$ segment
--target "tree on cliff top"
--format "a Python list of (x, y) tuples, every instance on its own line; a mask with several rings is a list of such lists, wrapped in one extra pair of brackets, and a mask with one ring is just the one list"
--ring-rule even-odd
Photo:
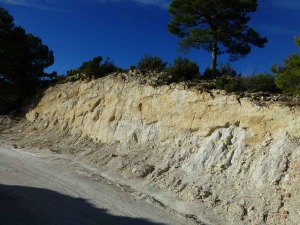
[(179, 43), (182, 49), (189, 50), (190, 48), (203, 49), (212, 53), (212, 59), (211, 68), (213, 72), (216, 71), (217, 63), (217, 56), (225, 53), (230, 55), (230, 60), (234, 61), (247, 55), (251, 50), (250, 44), (262, 48), (268, 40), (262, 37), (253, 29), (247, 25), (250, 19), (248, 14), (257, 10), (257, 0), (173, 0), (168, 11), (172, 16), (172, 20), (168, 27), (169, 31), (182, 39)]
[(44, 73), (44, 69), (50, 66), (54, 63), (54, 59), (53, 52), (49, 50), (49, 48), (43, 44), (41, 39), (31, 34), (27, 34), (23, 28), (18, 26), (15, 26), (13, 17), (4, 9), (0, 7), (0, 80), (12, 83), (25, 89), (32, 89), (33, 83), (37, 82), (40, 78), (51, 77), (51, 75)]

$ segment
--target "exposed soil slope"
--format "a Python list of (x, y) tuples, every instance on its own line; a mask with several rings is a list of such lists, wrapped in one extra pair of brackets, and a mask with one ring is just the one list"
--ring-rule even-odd
[(26, 116), (30, 122), (22, 122), (2, 132), (2, 138), (14, 136), (13, 142), (21, 147), (26, 145), (47, 148), (54, 152), (72, 154), (79, 161), (101, 170), (101, 175), (109, 179), (128, 185), (132, 188), (152, 196), (164, 205), (206, 224), (234, 225), (243, 224), (297, 224), (300, 219), (298, 211), (300, 204), (299, 180), (300, 176), (300, 131), (300, 111), (298, 107), (288, 107), (276, 102), (256, 102), (248, 98), (232, 95), (219, 91), (208, 92), (198, 88), (187, 89), (183, 84), (165, 85), (157, 87), (142, 83), (137, 79), (121, 79), (122, 77), (110, 76), (96, 80), (61, 84), (47, 90), (41, 98), (36, 100)]

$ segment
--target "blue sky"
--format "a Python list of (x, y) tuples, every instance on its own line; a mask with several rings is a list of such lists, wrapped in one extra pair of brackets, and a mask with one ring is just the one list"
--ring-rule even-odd
[[(15, 24), (23, 27), (28, 32), (40, 37), (47, 46), (55, 52), (55, 63), (46, 71), (56, 71), (60, 74), (64, 74), (67, 70), (79, 67), (83, 61), (87, 61), (99, 55), (104, 57), (108, 56), (114, 61), (116, 65), (125, 68), (137, 63), (143, 54), (158, 55), (170, 63), (178, 56), (185, 56), (198, 63), (202, 72), (210, 65), (211, 55), (203, 50), (192, 50), (189, 54), (184, 54), (178, 51), (178, 38), (167, 31), (167, 26), (171, 19), (168, 10), (169, 0), (0, 0), (0, 6), (4, 7), (15, 19)], [(269, 39), (264, 49), (253, 47), (251, 52), (247, 57), (231, 64), (238, 71), (248, 75), (261, 72), (269, 72), (272, 63), (282, 63), (283, 58), (293, 53), (297, 53), (299, 49), (293, 44), (293, 38), (300, 33), (299, 23), (300, 19), (300, 0), (258, 0), (259, 6), (257, 12), (251, 15), (252, 19), (250, 25), (262, 35)], [(228, 57), (224, 55), (219, 58), (219, 63), (228, 61)]]

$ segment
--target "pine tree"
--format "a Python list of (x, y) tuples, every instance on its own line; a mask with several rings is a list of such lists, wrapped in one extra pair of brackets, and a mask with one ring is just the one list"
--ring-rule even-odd
[(230, 55), (230, 60), (234, 61), (247, 55), (251, 50), (250, 44), (262, 48), (268, 40), (262, 37), (253, 29), (247, 24), (250, 20), (249, 13), (255, 12), (257, 8), (257, 0), (173, 0), (168, 11), (172, 16), (172, 20), (168, 27), (169, 31), (182, 39), (179, 43), (182, 49), (190, 50), (190, 48), (203, 49), (212, 53), (212, 59), (211, 68), (213, 72), (216, 71), (217, 63), (217, 56), (225, 53)]

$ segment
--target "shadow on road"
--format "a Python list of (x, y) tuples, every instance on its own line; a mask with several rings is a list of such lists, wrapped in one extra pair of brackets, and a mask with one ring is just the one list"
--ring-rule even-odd
[(0, 224), (3, 225), (162, 225), (164, 224), (155, 223), (142, 219), (111, 215), (104, 209), (95, 208), (92, 204), (81, 198), (73, 198), (54, 191), (43, 189), (29, 187), (15, 186), (0, 185)]

